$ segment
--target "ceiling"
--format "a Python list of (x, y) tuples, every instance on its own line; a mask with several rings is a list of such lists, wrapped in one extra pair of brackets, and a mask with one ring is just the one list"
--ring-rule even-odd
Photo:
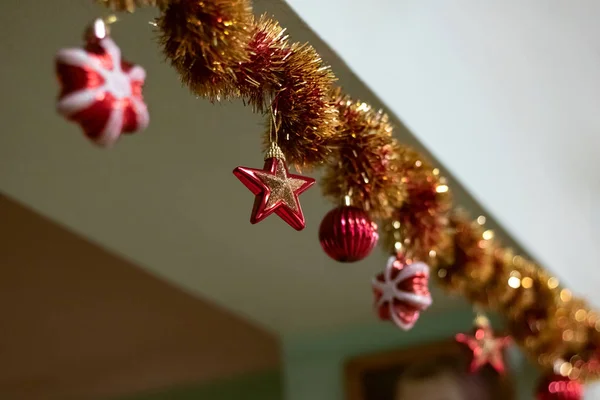
[(369, 8), (376, 11), (377, 18), (365, 18), (364, 3), (339, 0), (287, 0), (301, 17), (346, 61), (348, 65), (418, 137), (422, 142), (502, 224), (510, 234), (568, 286), (600, 307), (598, 285), (600, 274), (595, 267), (600, 255), (600, 165), (597, 155), (600, 144), (600, 30), (600, 2), (593, 0), (570, 2), (551, 0), (484, 2), (472, 0), (454, 0), (431, 2), (415, 0), (398, 1), (376, 0), (369, 2)]
[[(148, 73), (145, 95), (151, 111), (151, 126), (145, 133), (124, 138), (112, 151), (102, 151), (85, 141), (77, 126), (65, 122), (53, 110), (58, 87), (53, 75), (53, 58), (58, 47), (78, 45), (83, 27), (103, 10), (87, 2), (70, 0), (37, 1), (5, 0), (0, 22), (11, 35), (0, 36), (0, 50), (4, 56), (0, 84), (5, 94), (0, 100), (3, 111), (3, 133), (0, 137), (0, 190), (115, 253), (186, 290), (209, 299), (273, 331), (283, 334), (375, 322), (371, 307), (370, 278), (384, 266), (386, 255), (379, 251), (361, 263), (343, 266), (328, 259), (318, 245), (317, 232), (321, 217), (331, 208), (315, 187), (301, 196), (308, 228), (298, 233), (273, 216), (253, 227), (248, 221), (254, 197), (231, 174), (237, 165), (262, 166), (260, 139), (261, 119), (238, 102), (216, 105), (189, 95), (159, 53), (149, 21), (155, 16), (150, 9), (126, 17), (112, 30), (126, 57), (144, 66)], [(553, 232), (553, 252), (535, 252), (554, 268), (562, 265), (566, 250), (555, 261), (557, 242), (571, 244), (565, 219), (571, 209), (556, 206), (556, 199), (545, 192), (537, 204), (547, 212), (542, 221), (555, 229), (540, 228), (540, 215), (523, 206), (532, 195), (508, 195), (513, 188), (498, 168), (506, 165), (506, 151), (496, 166), (494, 152), (464, 152), (468, 149), (494, 148), (472, 140), (473, 118), (448, 121), (447, 109), (431, 91), (417, 89), (436, 77), (405, 77), (398, 71), (417, 72), (420, 59), (401, 55), (408, 47), (393, 52), (377, 50), (382, 62), (368, 63), (378, 71), (367, 71), (365, 66), (346, 56), (347, 45), (338, 49), (363, 80), (387, 101), (458, 176), (517, 233), (519, 219), (530, 220), (536, 231)], [(382, 103), (350, 69), (282, 2), (263, 0), (255, 3), (257, 12), (267, 9), (300, 41), (310, 41), (334, 68), (341, 84), (349, 93), (377, 105)], [(457, 200), (477, 214), (482, 209), (451, 175)], [(500, 200), (514, 208), (517, 219), (501, 212), (490, 191), (483, 194), (481, 187), (502, 187)], [(397, 138), (423, 149), (414, 136), (395, 118)], [(375, 37), (376, 29), (356, 20), (346, 35), (360, 34)], [(457, 305), (435, 293), (435, 309), (439, 311)], [(395, 93), (369, 81), (378, 76), (394, 76), (384, 81)], [(530, 229), (518, 230), (524, 242), (531, 246)], [(455, 151), (473, 163), (463, 165), (450, 155)], [(395, 83), (408, 84), (414, 79), (412, 96)], [(437, 121), (441, 139), (428, 136)], [(60, 8), (60, 23), (47, 17)], [(335, 10), (337, 22), (343, 10), (353, 9), (354, 4)], [(420, 121), (413, 118), (418, 106), (423, 108)], [(570, 226), (574, 229), (582, 224), (580, 215)], [(468, 170), (481, 174), (478, 180), (467, 174)], [(478, 109), (476, 114), (481, 124), (485, 115)], [(537, 165), (538, 159), (528, 159), (528, 165)], [(536, 190), (545, 185), (533, 180)], [(371, 40), (368, 45), (379, 46), (381, 42)], [(407, 106), (400, 110), (397, 99)], [(472, 99), (467, 106), (478, 106)], [(506, 242), (516, 245), (505, 235)]]

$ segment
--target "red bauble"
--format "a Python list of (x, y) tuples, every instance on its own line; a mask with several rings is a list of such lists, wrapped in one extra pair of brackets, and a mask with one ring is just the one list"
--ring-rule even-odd
[(340, 206), (326, 214), (320, 225), (319, 234), (319, 240), (324, 251), (333, 259), (340, 262), (353, 262), (361, 260), (368, 256), (377, 243), (378, 239), (377, 225), (370, 220), (366, 212), (360, 208), (349, 206)]
[(583, 387), (579, 382), (571, 380), (567, 377), (562, 377), (564, 376), (550, 374), (550, 375), (545, 376), (541, 379), (536, 392), (536, 400), (581, 400), (583, 397)]
[[(105, 33), (105, 28), (102, 28), (102, 37), (89, 36), (84, 49), (61, 49), (56, 56), (56, 65), (58, 78), (61, 85), (61, 91), (57, 106), (58, 112), (66, 118), (78, 123), (83, 129), (86, 136), (96, 144), (108, 148), (115, 143), (123, 133), (132, 133), (146, 128), (149, 121), (149, 114), (142, 96), (142, 90), (146, 74), (142, 67), (122, 61), (120, 48)], [(96, 27), (103, 22), (98, 20), (94, 26)]]
[(429, 276), (429, 268), (425, 263), (417, 262), (407, 264), (402, 254), (398, 254), (389, 258), (385, 271), (377, 275), (373, 280), (372, 284), (375, 297), (375, 306), (381, 320), (392, 320), (397, 326), (404, 330), (409, 330), (414, 326), (422, 311), (429, 307), (433, 302), (428, 288)]
[(305, 226), (305, 219), (299, 201), (298, 196), (314, 184), (315, 179), (289, 173), (283, 156), (277, 147), (276, 156), (266, 158), (263, 169), (256, 169), (244, 167), (236, 167), (232, 173), (256, 196), (250, 220), (252, 224), (258, 223), (273, 213), (277, 215), (296, 230), (302, 230)]

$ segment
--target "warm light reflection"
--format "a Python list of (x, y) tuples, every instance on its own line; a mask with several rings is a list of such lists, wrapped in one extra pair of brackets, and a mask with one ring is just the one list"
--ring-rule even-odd
[(485, 230), (482, 235), (483, 239), (488, 240), (489, 240), (493, 239), (494, 235), (494, 231), (492, 230)]
[(532, 287), (533, 285), (533, 279), (529, 277), (525, 277), (521, 280), (521, 284), (523, 288), (528, 289)]
[(362, 102), (357, 109), (360, 112), (364, 112), (369, 110), (370, 108), (370, 106), (366, 103)]
[(94, 31), (94, 35), (96, 38), (101, 39), (105, 38), (107, 34), (106, 26), (105, 22), (101, 19), (99, 19), (94, 22), (93, 31)]
[(572, 365), (568, 362), (565, 362), (560, 366), (559, 371), (562, 376), (567, 376), (571, 373), (572, 369)]
[(552, 277), (548, 279), (548, 286), (550, 289), (554, 289), (558, 287), (559, 286), (559, 282), (557, 278), (553, 277)]
[(436, 188), (436, 192), (439, 193), (447, 193), (449, 191), (449, 187), (446, 185), (438, 185)]
[(516, 289), (520, 287), (521, 285), (521, 281), (518, 277), (514, 276), (511, 276), (508, 280), (508, 285), (512, 288)]
[(569, 374), (569, 378), (573, 380), (577, 380), (580, 376), (581, 374), (580, 370), (576, 368), (572, 368), (571, 372)]
[(582, 322), (587, 318), (587, 314), (586, 310), (582, 309), (578, 309), (575, 314), (575, 318), (578, 322)]
[(560, 293), (560, 297), (563, 302), (569, 302), (572, 298), (572, 293), (567, 289), (563, 289)]
[(521, 266), (524, 262), (524, 261), (523, 257), (516, 255), (518, 256), (514, 256), (512, 261), (515, 266)]

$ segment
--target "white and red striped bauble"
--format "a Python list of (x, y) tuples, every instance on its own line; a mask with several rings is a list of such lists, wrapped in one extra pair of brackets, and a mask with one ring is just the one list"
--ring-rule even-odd
[(398, 327), (404, 330), (410, 330), (415, 324), (420, 316), (420, 312), (428, 308), (433, 302), (428, 288), (429, 276), (429, 266), (422, 262), (407, 263), (402, 254), (389, 257), (385, 270), (373, 279), (372, 284), (375, 297), (375, 306), (381, 320), (392, 320)]
[(146, 75), (145, 70), (141, 67), (122, 60), (120, 49), (109, 36), (104, 35), (102, 38), (94, 37), (87, 41), (85, 48), (63, 49), (58, 52), (56, 59), (57, 74), (62, 87), (57, 106), (58, 112), (68, 119), (80, 124), (88, 138), (100, 146), (109, 147), (115, 143), (123, 133), (131, 133), (145, 129), (150, 121), (147, 107), (143, 100), (142, 91)]

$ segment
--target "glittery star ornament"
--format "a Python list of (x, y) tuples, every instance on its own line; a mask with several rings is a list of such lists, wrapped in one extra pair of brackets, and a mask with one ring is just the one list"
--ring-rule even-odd
[(254, 225), (274, 213), (295, 229), (299, 231), (305, 228), (305, 220), (298, 197), (315, 183), (314, 179), (289, 173), (284, 156), (277, 144), (273, 143), (266, 155), (263, 169), (240, 167), (235, 168), (233, 172), (236, 177), (256, 196), (250, 220)]
[(511, 343), (510, 337), (496, 337), (489, 321), (486, 316), (478, 316), (475, 321), (475, 332), (473, 336), (461, 333), (456, 335), (456, 340), (465, 345), (473, 352), (473, 358), (470, 367), (471, 373), (475, 373), (487, 364), (491, 365), (498, 373), (503, 375), (505, 372), (505, 367), (503, 353), (504, 349)]
[(111, 147), (123, 133), (132, 133), (147, 128), (149, 121), (149, 114), (142, 96), (142, 89), (146, 76), (145, 69), (122, 60), (120, 49), (109, 36), (106, 23), (99, 18), (86, 33), (86, 48), (61, 49), (56, 56), (56, 69), (61, 88), (56, 111), (64, 117), (81, 125), (86, 136), (97, 145), (104, 147)]
[(372, 284), (375, 297), (375, 306), (381, 320), (392, 320), (398, 327), (404, 330), (410, 330), (415, 324), (420, 316), (420, 312), (428, 308), (433, 302), (428, 288), (429, 274), (429, 266), (422, 262), (407, 263), (402, 253), (400, 253), (389, 258), (385, 270), (373, 279)]

